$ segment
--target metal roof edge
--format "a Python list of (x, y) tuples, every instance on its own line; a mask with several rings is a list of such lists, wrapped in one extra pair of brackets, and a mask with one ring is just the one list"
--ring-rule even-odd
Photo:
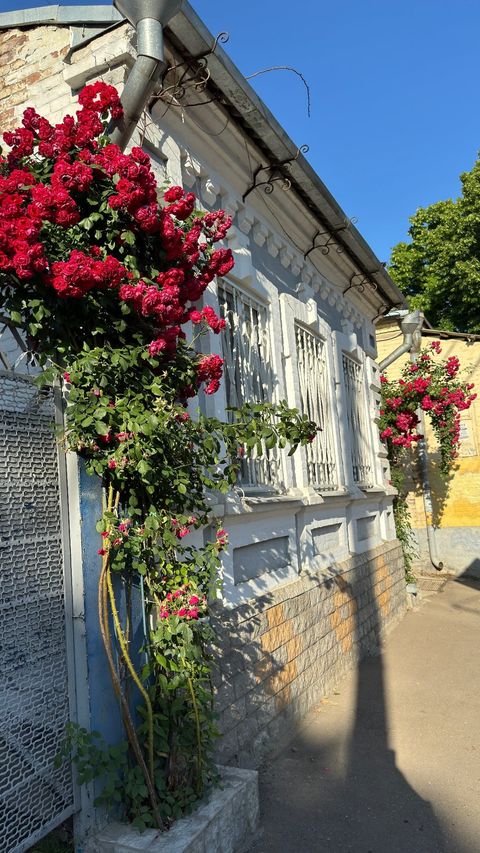
[(467, 342), (476, 342), (480, 341), (480, 334), (465, 332), (458, 332), (433, 328), (430, 327), (422, 329), (422, 333), (431, 336), (438, 337), (442, 339), (461, 339)]
[[(393, 309), (379, 318), (376, 324), (378, 328), (389, 322), (394, 321), (399, 321), (409, 313), (408, 307), (401, 309)], [(422, 331), (428, 331), (432, 330), (432, 326), (427, 317), (424, 316)]]
[(89, 24), (103, 24), (107, 25), (122, 20), (122, 16), (114, 7), (106, 5), (65, 6), (55, 5), (46, 6), (0, 13), (0, 30), (5, 29), (51, 24), (62, 26)]
[[(279, 162), (296, 157), (288, 167), (293, 185), (314, 218), (316, 217), (331, 230), (362, 272), (377, 286), (378, 290), (387, 300), (389, 306), (406, 306), (406, 299), (396, 286), (369, 245), (352, 223), (314, 169), (302, 155), (297, 156), (298, 148), (223, 49), (219, 45), (209, 57), (210, 79), (241, 118), (245, 127), (271, 153), (272, 159)], [(73, 25), (78, 23), (109, 24), (121, 21), (123, 17), (111, 6), (93, 6), (63, 7), (57, 5), (4, 13), (0, 13), (0, 29), (44, 24)], [(182, 7), (166, 27), (166, 34), (171, 33), (192, 56), (210, 49), (214, 40), (213, 36), (188, 2), (184, 0)]]
[[(319, 176), (301, 153), (289, 166), (289, 173), (304, 197), (312, 215), (316, 214), (326, 222), (333, 231), (339, 231), (342, 243), (355, 257), (359, 266), (379, 288), (391, 306), (406, 306), (405, 297), (396, 286), (369, 245), (352, 223)], [(223, 49), (219, 45), (208, 59), (210, 78), (241, 116), (243, 122), (270, 150), (274, 158), (279, 162), (297, 156), (298, 148)], [(213, 36), (188, 2), (184, 0), (181, 10), (169, 23), (167, 28), (184, 46), (193, 56), (209, 49), (213, 43)]]

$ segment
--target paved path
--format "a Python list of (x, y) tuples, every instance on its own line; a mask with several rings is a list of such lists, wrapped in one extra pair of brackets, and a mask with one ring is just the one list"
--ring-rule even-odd
[(280, 750), (261, 771), (262, 830), (250, 853), (451, 853), (480, 853), (480, 581), (450, 581), (443, 591), (426, 600), (419, 609), (410, 612), (388, 637), (383, 655), (368, 659), (338, 687), (338, 691), (316, 709), (299, 728), (295, 739)]

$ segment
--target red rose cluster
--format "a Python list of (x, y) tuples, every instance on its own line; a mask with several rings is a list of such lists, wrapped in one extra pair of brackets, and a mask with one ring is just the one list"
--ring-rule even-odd
[[(226, 275), (234, 265), (231, 249), (214, 248), (214, 244), (224, 239), (233, 220), (222, 210), (206, 213), (195, 211), (195, 195), (173, 185), (163, 193), (163, 203), (158, 202), (157, 185), (148, 154), (136, 146), (126, 155), (105, 136), (108, 119), (122, 117), (122, 104), (115, 88), (99, 81), (84, 88), (78, 98), (80, 110), (54, 126), (32, 108), (25, 110), (21, 128), (2, 134), (11, 151), (0, 162), (0, 286), (17, 290), (24, 282), (31, 299), (35, 287), (52, 289), (60, 300), (112, 298), (141, 318), (142, 328), (152, 330), (148, 351), (153, 358), (171, 358), (175, 353), (178, 340), (185, 337), (182, 327), (186, 322), (203, 323), (218, 334), (226, 324), (209, 305), (198, 309), (196, 304), (214, 277)], [(221, 374), (221, 359), (214, 356), (198, 363), (198, 381), (207, 383), (207, 393), (215, 393)], [(90, 219), (95, 213), (95, 229)]]
[(398, 448), (408, 448), (423, 437), (417, 431), (419, 420), (417, 410), (421, 409), (429, 415), (435, 433), (440, 446), (443, 471), (447, 470), (458, 453), (457, 449), (460, 433), (460, 412), (469, 408), (477, 395), (470, 393), (474, 386), (460, 381), (457, 377), (461, 364), (455, 355), (439, 362), (434, 360), (433, 353), (439, 355), (441, 351), (440, 341), (434, 341), (428, 350), (423, 351), (417, 361), (404, 367), (401, 378), (396, 381), (389, 381), (386, 376), (381, 376), (382, 390), (382, 406), (379, 423), (381, 439)]
[(223, 359), (217, 355), (207, 355), (200, 359), (197, 366), (197, 374), (198, 384), (206, 383), (205, 394), (214, 394), (218, 389), (222, 375), (223, 363)]
[(167, 593), (163, 601), (160, 602), (158, 609), (158, 617), (163, 620), (175, 616), (189, 620), (196, 620), (205, 615), (206, 615), (207, 603), (204, 595), (200, 596), (191, 592), (188, 583), (183, 586), (173, 591)]

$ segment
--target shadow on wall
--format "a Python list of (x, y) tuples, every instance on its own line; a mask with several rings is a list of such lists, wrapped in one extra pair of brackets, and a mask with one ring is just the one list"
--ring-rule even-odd
[[(373, 629), (366, 648), (360, 619), (356, 623), (357, 641), (372, 655), (358, 665), (353, 720), (349, 738), (342, 737), (346, 721), (336, 722), (334, 709), (327, 715), (317, 714), (311, 729), (305, 728), (298, 733), (291, 746), (284, 747), (263, 767), (261, 789), (262, 831), (250, 853), (332, 853), (451, 853), (475, 853), (473, 851), (447, 845), (430, 803), (419, 796), (396, 766), (395, 755), (389, 744), (383, 657), (380, 649), (381, 621), (373, 598)], [(359, 593), (355, 584), (350, 591), (354, 599)], [(372, 632), (377, 639), (376, 649), (371, 644)]]
[[(451, 483), (457, 473), (454, 469), (446, 478), (440, 474), (440, 456), (438, 452), (428, 450), (428, 466), (432, 505), (432, 522), (434, 527), (441, 528), (442, 519), (449, 496)], [(405, 476), (405, 489), (414, 494), (416, 498), (422, 498), (423, 490), (418, 454), (416, 450), (408, 455), (401, 467)]]

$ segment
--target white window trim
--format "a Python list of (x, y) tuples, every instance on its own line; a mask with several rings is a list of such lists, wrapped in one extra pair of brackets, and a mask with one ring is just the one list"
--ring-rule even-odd
[[(334, 356), (337, 380), (337, 397), (339, 420), (339, 434), (342, 447), (342, 454), (345, 482), (350, 493), (355, 497), (362, 497), (371, 488), (378, 490), (379, 486), (376, 481), (377, 471), (373, 428), (377, 429), (373, 421), (373, 417), (370, 392), (367, 379), (366, 355), (358, 344), (355, 333), (347, 334), (340, 332), (334, 332), (333, 337)], [(352, 456), (353, 451), (352, 440), (348, 424), (348, 400), (344, 377), (343, 360), (344, 354), (362, 366), (363, 389), (365, 409), (367, 416), (367, 433), (365, 440), (369, 451), (372, 474), (372, 482), (370, 487), (354, 482)]]
[[(282, 348), (282, 332), (278, 290), (262, 273), (252, 268), (252, 275), (239, 281), (235, 275), (225, 276), (220, 282), (235, 289), (265, 308), (266, 316), (266, 330), (268, 335), (270, 351), (269, 361), (275, 381), (270, 401), (275, 403), (286, 397), (283, 373)], [(285, 453), (277, 449), (278, 467), (278, 480), (277, 484), (239, 485), (235, 488), (246, 497), (273, 497), (286, 493), (286, 470)], [(226, 409), (228, 404), (224, 378), (218, 392), (206, 400), (206, 413), (223, 420), (226, 416)], [(213, 307), (219, 314), (219, 282), (215, 279), (208, 287), (203, 296), (204, 304)], [(206, 338), (210, 352), (223, 356), (222, 337), (210, 332)]]
[(391, 475), (386, 446), (380, 439), (380, 432), (378, 428), (378, 419), (380, 414), (381, 400), (380, 367), (372, 357), (365, 356), (365, 369), (367, 381), (369, 418), (371, 423), (374, 475), (375, 487), (389, 494), (396, 493), (391, 484)]
[[(327, 387), (330, 391), (328, 405), (330, 418), (334, 423), (337, 418), (334, 369), (334, 355), (332, 345), (332, 329), (318, 313), (318, 306), (314, 299), (310, 299), (305, 303), (290, 294), (281, 294), (280, 301), (283, 324), (285, 371), (289, 403), (302, 411), (302, 405), (296, 337), (296, 325), (302, 326), (321, 340), (325, 348), (325, 363), (327, 374)], [(305, 449), (299, 449), (291, 459), (292, 463), (291, 489), (318, 499), (320, 495), (324, 498), (345, 491), (345, 482), (341, 460), (341, 446), (337, 431), (332, 422), (331, 443), (336, 473), (337, 489), (318, 488), (309, 483), (306, 454)]]

